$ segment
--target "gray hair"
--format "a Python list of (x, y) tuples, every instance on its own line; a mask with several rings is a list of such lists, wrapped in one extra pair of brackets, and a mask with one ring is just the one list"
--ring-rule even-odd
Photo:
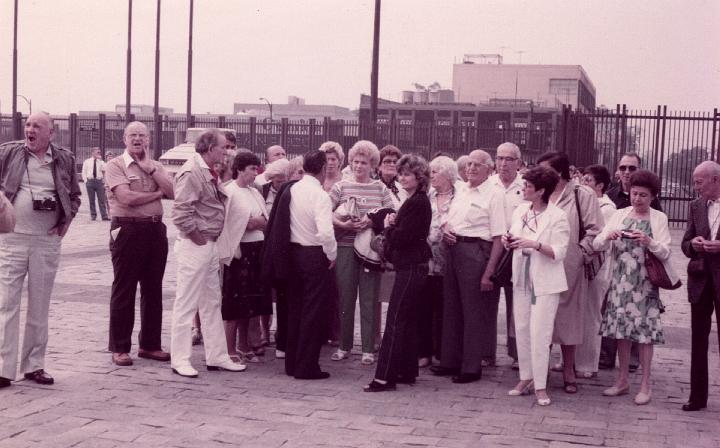
[(195, 144), (195, 149), (197, 153), (201, 154), (205, 154), (214, 147), (217, 146), (221, 138), (224, 138), (224, 134), (217, 129), (211, 128), (202, 133), (197, 140)]
[(304, 172), (303, 164), (304, 160), (303, 156), (297, 156), (290, 160), (286, 172), (288, 180), (301, 168)]
[(457, 159), (456, 163), (458, 172), (460, 172), (465, 169), (468, 161), (469, 157), (468, 155), (462, 155)]
[(521, 159), (521, 151), (519, 147), (515, 144), (511, 142), (507, 142), (503, 143), (497, 147), (497, 151), (500, 151), (500, 149), (506, 149), (512, 151), (517, 159)]
[(290, 161), (284, 158), (283, 159), (279, 159), (266, 165), (264, 173), (267, 180), (271, 180), (275, 177), (279, 175), (286, 175), (290, 170)]
[(335, 154), (339, 160), (340, 166), (344, 162), (345, 156), (342, 146), (338, 143), (333, 141), (326, 141), (319, 147), (319, 151), (323, 152), (327, 154)]
[(455, 161), (447, 156), (438, 156), (432, 160), (429, 164), (430, 170), (436, 170), (438, 174), (444, 177), (452, 184), (454, 184), (458, 178), (458, 167)]
[(355, 156), (364, 156), (368, 158), (370, 163), (371, 168), (376, 168), (380, 161), (380, 154), (378, 149), (376, 145), (370, 141), (366, 140), (359, 140), (353, 145), (349, 151), (348, 156), (349, 161), (351, 164)]

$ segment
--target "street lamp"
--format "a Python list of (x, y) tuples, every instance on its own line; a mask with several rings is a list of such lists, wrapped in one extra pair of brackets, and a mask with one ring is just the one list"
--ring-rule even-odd
[(259, 100), (264, 101), (268, 104), (270, 116), (270, 120), (272, 123), (273, 119), (273, 106), (271, 102), (267, 99), (263, 97), (260, 97)]
[(32, 113), (32, 101), (23, 95), (19, 94), (18, 94), (15, 96), (22, 98), (28, 104), (29, 110), (29, 115), (33, 114)]

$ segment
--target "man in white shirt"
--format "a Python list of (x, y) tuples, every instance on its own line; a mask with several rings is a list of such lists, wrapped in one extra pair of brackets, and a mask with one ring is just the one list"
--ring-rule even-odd
[(328, 311), (332, 271), (337, 255), (337, 248), (332, 221), (332, 205), (329, 197), (322, 187), (326, 168), (326, 156), (324, 152), (314, 150), (305, 154), (303, 165), (305, 176), (300, 180), (281, 189), (278, 195), (269, 226), (269, 232), (274, 233), (270, 240), (279, 241), (278, 235), (286, 231), (289, 224), (289, 242), (279, 243), (288, 246), (287, 251), (289, 255), (288, 321), (287, 344), (285, 363), (286, 373), (298, 379), (325, 379), (331, 375), (321, 370), (319, 364), (319, 356), (324, 337), (325, 321), (329, 316)]
[(95, 203), (96, 195), (101, 216), (103, 221), (109, 221), (106, 206), (107, 202), (104, 183), (105, 162), (103, 161), (100, 148), (92, 148), (91, 157), (85, 160), (82, 167), (82, 178), (85, 184), (87, 190), (91, 216), (91, 220), (96, 220), (97, 214)]
[[(495, 160), (496, 166), (496, 174), (490, 177), (489, 181), (503, 193), (503, 203), (507, 230), (511, 225), (511, 217), (518, 205), (523, 202), (522, 191), (524, 187), (524, 182), (518, 171), (522, 162), (520, 148), (512, 142), (506, 142), (497, 147)], [(512, 310), (513, 310), (513, 289), (512, 284), (509, 280), (506, 284), (497, 285), (503, 288), (505, 298), (506, 310), (507, 350), (508, 354), (513, 360), (512, 368), (518, 370), (518, 359)]]
[(430, 368), (436, 375), (453, 375), (453, 383), (468, 383), (481, 379), (483, 360), (494, 361), (497, 333), (497, 313), (499, 298), (499, 289), (490, 279), (502, 251), (500, 236), (506, 232), (502, 193), (487, 180), (492, 168), (492, 159), (486, 151), (476, 150), (470, 153), (466, 168), (468, 179), (467, 187), (458, 191), (448, 213), (448, 221), (443, 227), (443, 239), (449, 245), (444, 283), (444, 303), (441, 365)]

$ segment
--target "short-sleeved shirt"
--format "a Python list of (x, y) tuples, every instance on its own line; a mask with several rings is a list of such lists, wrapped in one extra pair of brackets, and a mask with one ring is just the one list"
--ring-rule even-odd
[(512, 215), (517, 207), (524, 201), (522, 191), (524, 187), (524, 181), (518, 173), (515, 178), (507, 188), (496, 173), (487, 180), (491, 182), (503, 192), (506, 225), (508, 229), (510, 228)]
[[(16, 214), (16, 224), (14, 229), (15, 233), (35, 235), (47, 235), (47, 231), (56, 226), (58, 222), (60, 210), (60, 205), (57, 200), (57, 191), (55, 185), (52, 166), (53, 162), (51, 149), (49, 148), (41, 160), (28, 151), (27, 169), (23, 175), (13, 202)], [(33, 210), (33, 200), (52, 199), (55, 203), (55, 211)]]
[[(341, 205), (346, 203), (350, 198), (354, 198), (358, 213), (360, 218), (364, 217), (368, 212), (374, 209), (383, 207), (394, 208), (394, 204), (390, 192), (380, 180), (373, 180), (368, 183), (359, 183), (349, 179), (343, 179), (334, 185), (329, 194), (332, 202), (333, 210), (337, 209)], [(338, 234), (338, 246), (352, 247), (357, 232), (344, 230)]]
[[(105, 165), (105, 185), (111, 216), (116, 217), (141, 217), (162, 216), (163, 212), (162, 204), (160, 199), (136, 206), (128, 206), (119, 202), (114, 192), (115, 187), (122, 185), (128, 185), (131, 191), (151, 193), (157, 191), (159, 187), (153, 177), (140, 168), (131, 156), (125, 151), (122, 155), (111, 160)], [(163, 175), (168, 176), (167, 172), (160, 162), (152, 161), (156, 169)]]
[(504, 192), (487, 180), (478, 186), (473, 188), (466, 186), (458, 191), (451, 205), (448, 215), (448, 226), (457, 235), (467, 237), (478, 237), (489, 242), (494, 236), (499, 236), (506, 232), (504, 201)]

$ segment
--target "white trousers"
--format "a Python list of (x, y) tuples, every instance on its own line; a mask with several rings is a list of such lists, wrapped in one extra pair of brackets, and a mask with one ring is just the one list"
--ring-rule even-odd
[(175, 243), (174, 250), (177, 262), (177, 283), (176, 296), (173, 309), (171, 337), (171, 366), (175, 368), (189, 365), (192, 351), (192, 339), (191, 332), (194, 315), (199, 311), (203, 334), (206, 364), (213, 365), (231, 361), (228, 354), (223, 322), (221, 315), (221, 293), (219, 275), (219, 261), (215, 242), (209, 241), (202, 247), (185, 238), (178, 238)]
[(535, 304), (531, 304), (530, 292), (523, 288), (513, 288), (513, 314), (514, 318), (519, 367), (520, 380), (526, 380), (534, 379), (534, 389), (545, 389), (547, 380), (549, 356), (549, 348), (551, 343), (555, 318), (561, 294), (553, 294), (537, 296)]
[(584, 315), (584, 328), (583, 343), (576, 347), (575, 362), (575, 369), (579, 372), (597, 372), (599, 362), (601, 343), (602, 338), (599, 333), (602, 318), (601, 313), (601, 309), (605, 294), (608, 288), (608, 281), (599, 275), (589, 283), (587, 291), (588, 297), (587, 305)]
[(26, 320), (20, 362), (21, 373), (28, 373), (44, 368), (48, 336), (48, 320), (49, 304), (60, 257), (61, 237), (54, 235), (32, 235), (9, 233), (0, 236), (0, 378), (16, 379), (20, 325), (20, 314), (22, 290), (25, 277), (28, 276), (28, 296)]

